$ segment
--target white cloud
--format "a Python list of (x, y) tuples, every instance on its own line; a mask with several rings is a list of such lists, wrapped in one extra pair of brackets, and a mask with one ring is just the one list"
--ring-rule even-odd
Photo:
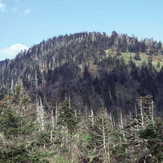
[(31, 12), (31, 9), (25, 9), (24, 13), (27, 15)]
[(11, 59), (15, 58), (16, 55), (22, 50), (26, 50), (29, 48), (27, 46), (20, 44), (16, 44), (14, 45), (13, 45), (10, 47), (5, 48), (1, 50), (0, 51), (0, 60), (5, 60), (6, 58)]
[(0, 1), (0, 11), (4, 12), (6, 7), (6, 4), (2, 4), (1, 0)]

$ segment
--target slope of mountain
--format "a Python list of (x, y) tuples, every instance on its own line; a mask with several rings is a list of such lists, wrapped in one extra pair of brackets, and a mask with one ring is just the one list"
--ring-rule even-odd
[(102, 100), (107, 109), (113, 111), (120, 107), (124, 112), (129, 113), (133, 108), (135, 99), (141, 95), (151, 94), (157, 105), (157, 110), (161, 112), (162, 106), (163, 89), (162, 88), (163, 74), (162, 64), (163, 52), (162, 43), (154, 41), (151, 39), (145, 39), (140, 41), (135, 37), (130, 37), (127, 35), (120, 35), (113, 31), (111, 36), (109, 36), (105, 33), (102, 34), (97, 32), (88, 33), (86, 32), (69, 35), (54, 37), (37, 45), (35, 45), (28, 50), (18, 54), (16, 58), (12, 60), (0, 61), (0, 84), (1, 90), (5, 89), (9, 89), (13, 90), (14, 86), (21, 83), (32, 98), (32, 102), (35, 103), (37, 98), (40, 96), (45, 106), (49, 103), (54, 105), (63, 101), (66, 96), (71, 98), (72, 105), (79, 110), (83, 110), (87, 108), (95, 110), (99, 110)]

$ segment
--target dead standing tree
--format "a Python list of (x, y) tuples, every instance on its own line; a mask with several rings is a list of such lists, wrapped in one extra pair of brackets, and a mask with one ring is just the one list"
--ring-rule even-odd
[(143, 128), (144, 128), (146, 124), (144, 123), (154, 122), (154, 101), (152, 100), (152, 96), (150, 95), (146, 95), (148, 96), (141, 97), (140, 96), (138, 100), (137, 98), (138, 104), (138, 109), (140, 110), (141, 120), (141, 124)]
[[(130, 153), (130, 157), (134, 160), (135, 160), (136, 162), (137, 158), (142, 158), (142, 155), (144, 158), (144, 153), (147, 152), (148, 152), (146, 148), (146, 143), (144, 139), (139, 137), (141, 136), (138, 134), (145, 129), (149, 124), (153, 124), (154, 122), (154, 102), (151, 95), (146, 95), (148, 96), (140, 97), (137, 100), (137, 105), (135, 105), (135, 118), (131, 118), (127, 123), (125, 127), (126, 135), (128, 139), (129, 144), (131, 144), (128, 147), (128, 152)], [(134, 152), (136, 151), (141, 151), (138, 153)]]

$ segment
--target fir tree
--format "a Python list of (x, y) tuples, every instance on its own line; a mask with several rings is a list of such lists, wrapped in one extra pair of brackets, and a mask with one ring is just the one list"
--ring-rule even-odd
[(70, 132), (70, 135), (73, 135), (75, 132), (78, 122), (77, 118), (75, 116), (75, 109), (72, 107), (71, 106), (70, 102), (68, 100), (64, 100), (61, 104), (61, 106), (62, 107), (58, 108), (58, 125), (64, 126), (67, 127), (68, 131), (69, 134)]
[(59, 108), (58, 109), (58, 125), (61, 126), (66, 127), (68, 131), (68, 135), (69, 149), (69, 159), (72, 159), (72, 137), (75, 133), (77, 128), (78, 121), (76, 116), (75, 115), (75, 110), (72, 106), (71, 108), (70, 100), (68, 101), (69, 100), (65, 100), (61, 103), (61, 107)]
[(139, 52), (136, 52), (135, 55), (134, 59), (137, 60), (141, 60)]
[(160, 69), (160, 62), (158, 60), (157, 68)]

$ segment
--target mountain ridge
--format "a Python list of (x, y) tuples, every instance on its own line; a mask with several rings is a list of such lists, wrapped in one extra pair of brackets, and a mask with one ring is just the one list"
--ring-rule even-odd
[[(97, 110), (100, 104), (99, 99), (103, 100), (106, 107), (115, 110), (120, 103), (126, 103), (130, 100), (133, 100), (140, 95), (152, 94), (156, 101), (160, 98), (162, 93), (158, 91), (160, 81), (158, 82), (159, 69), (161, 69), (162, 61), (160, 65), (157, 73), (152, 64), (152, 57), (163, 55), (162, 43), (154, 41), (151, 39), (146, 39), (138, 41), (137, 37), (130, 37), (127, 35), (118, 35), (114, 30), (110, 37), (105, 33), (94, 32), (90, 33), (85, 32), (56, 37), (43, 41), (39, 44), (35, 45), (27, 50), (18, 54), (15, 59), (2, 61), (0, 63), (0, 88), (13, 89), (14, 85), (22, 84), (33, 98), (33, 102), (36, 102), (36, 96), (41, 96), (42, 100), (45, 103), (52, 102), (54, 106), (56, 101), (60, 102), (67, 96), (71, 96), (74, 106), (82, 110), (87, 107)], [(140, 66), (135, 64), (141, 59), (135, 59), (136, 55), (141, 58), (141, 53), (147, 57), (148, 59), (146, 64), (142, 62)], [(146, 82), (147, 79), (142, 80), (141, 78), (147, 78), (141, 74), (145, 74), (143, 70), (149, 73), (148, 79), (152, 77), (153, 82), (152, 85)], [(117, 89), (118, 88), (127, 90), (128, 98), (122, 91)], [(130, 56), (127, 62), (125, 56)], [(130, 111), (133, 106), (130, 101)], [(134, 91), (138, 92), (135, 98)], [(154, 90), (156, 84), (158, 89)], [(143, 87), (146, 87), (144, 93), (143, 91)], [(125, 107), (123, 111), (127, 111)], [(145, 83), (145, 86), (140, 86)], [(121, 94), (116, 93), (121, 91)]]

